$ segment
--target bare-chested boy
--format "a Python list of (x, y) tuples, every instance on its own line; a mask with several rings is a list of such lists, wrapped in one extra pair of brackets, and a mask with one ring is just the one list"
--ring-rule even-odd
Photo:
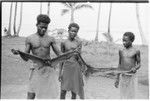
[[(55, 76), (54, 69), (44, 65), (43, 64), (36, 61), (33, 61), (33, 66), (30, 68), (31, 74), (29, 78), (29, 87), (27, 95), (28, 100), (29, 99), (40, 98), (44, 99), (49, 98), (56, 98), (58, 92), (56, 92), (56, 82), (54, 82), (58, 79)], [(28, 53), (32, 52), (32, 54), (45, 59), (50, 59), (50, 48), (51, 46), (54, 52), (55, 52), (57, 56), (61, 54), (61, 53), (58, 49), (56, 45), (55, 39), (47, 34), (47, 29), (50, 22), (50, 18), (47, 15), (41, 14), (37, 16), (37, 22), (36, 26), (37, 28), (37, 32), (31, 35), (26, 38), (25, 47), (25, 52)], [(23, 59), (27, 61), (28, 60), (24, 57), (22, 57)]]
[[(84, 92), (83, 85), (84, 87), (82, 72), (81, 73), (82, 67), (81, 62), (77, 55), (74, 56), (62, 63), (60, 68), (59, 75), (59, 80), (61, 83), (61, 90), (60, 99), (65, 99), (65, 98), (67, 91), (71, 91), (72, 96), (71, 99), (76, 99), (76, 95), (80, 95), (78, 96), (82, 99), (84, 99)], [(68, 31), (69, 35), (68, 39), (67, 39), (63, 42), (61, 44), (61, 49), (63, 53), (73, 50), (78, 48), (78, 51), (81, 52), (82, 44), (78, 37), (77, 39), (77, 34), (79, 29), (79, 25), (76, 23), (71, 23), (68, 27)]]
[(141, 66), (140, 61), (140, 51), (136, 49), (132, 46), (132, 42), (134, 41), (135, 37), (133, 33), (131, 32), (126, 32), (123, 36), (123, 41), (124, 49), (120, 50), (119, 51), (119, 64), (118, 68), (121, 70), (123, 70), (132, 71), (129, 73), (119, 75), (121, 74), (118, 74), (117, 77), (115, 84), (115, 86), (117, 89), (119, 84), (120, 91), (120, 95), (121, 99), (131, 99), (135, 98), (135, 88), (136, 90), (135, 86), (136, 82), (135, 80), (136, 72), (140, 67)]

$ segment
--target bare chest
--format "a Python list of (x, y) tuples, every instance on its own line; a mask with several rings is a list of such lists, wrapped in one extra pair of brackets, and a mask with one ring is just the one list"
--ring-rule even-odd
[(65, 43), (65, 50), (68, 50), (66, 51), (77, 48), (78, 47), (78, 43), (76, 41), (72, 42), (69, 41)]
[(124, 58), (130, 59), (135, 58), (136, 54), (136, 51), (134, 50), (123, 50), (121, 55), (123, 59)]
[(32, 38), (31, 42), (31, 46), (34, 48), (37, 48), (42, 47), (46, 48), (50, 47), (51, 41), (49, 38), (43, 37), (45, 38), (41, 38), (35, 37), (37, 38)]

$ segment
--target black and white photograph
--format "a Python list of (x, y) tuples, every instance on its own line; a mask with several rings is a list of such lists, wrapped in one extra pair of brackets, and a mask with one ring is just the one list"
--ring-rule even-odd
[(48, 0), (38, 1), (22, 0), (18, 1), (8, 0), (2, 0), (1, 3), (1, 74), (1, 99), (55, 99), (59, 100), (64, 99), (83, 99), (87, 100), (92, 99), (107, 99), (111, 100), (116, 99), (149, 99), (149, 36), (149, 26), (150, 8), (148, 0), (96, 0), (67, 1), (62, 0), (58, 1)]

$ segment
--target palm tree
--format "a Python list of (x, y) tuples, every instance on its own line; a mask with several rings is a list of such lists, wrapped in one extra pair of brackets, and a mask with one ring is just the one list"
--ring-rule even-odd
[(110, 25), (111, 19), (112, 7), (112, 3), (110, 3), (110, 9), (109, 13), (108, 26), (108, 32), (109, 42), (113, 42), (113, 39), (110, 33)]
[(50, 16), (50, 2), (48, 2), (47, 9), (47, 15)]
[(17, 1), (15, 4), (15, 10), (14, 19), (14, 23), (13, 27), (14, 31), (14, 36), (16, 36), (16, 22), (17, 10)]
[(98, 42), (98, 38), (99, 28), (99, 24), (100, 14), (101, 4), (99, 3), (98, 15), (97, 20), (97, 27), (96, 32), (95, 41)]
[(7, 33), (6, 37), (7, 36), (11, 36), (11, 23), (12, 13), (12, 9), (13, 3), (11, 1), (10, 12), (9, 21), (9, 25)]
[(22, 19), (22, 15), (23, 7), (23, 3), (21, 1), (20, 12), (20, 20), (19, 25), (17, 31), (16, 30), (16, 23), (17, 9), (17, 4), (16, 2), (15, 9), (15, 13), (14, 20), (15, 18), (14, 23), (14, 36), (19, 36), (20, 28), (21, 30)]
[(136, 14), (138, 23), (138, 27), (140, 32), (142, 42), (143, 46), (145, 44), (147, 44), (146, 40), (144, 36), (144, 35), (141, 24), (139, 16), (139, 7), (137, 3), (136, 4)]
[(87, 4), (71, 3), (63, 3), (65, 7), (68, 7), (64, 9), (62, 9), (62, 13), (61, 14), (62, 16), (67, 13), (69, 13), (69, 10), (71, 12), (71, 16), (70, 23), (74, 22), (74, 13), (75, 11), (80, 9), (83, 8), (91, 8), (92, 10), (92, 6)]
[(110, 3), (109, 18), (108, 19), (108, 30), (105, 34), (104, 32), (103, 35), (107, 41), (107, 42), (111, 42), (112, 44), (113, 40), (113, 39), (110, 33), (110, 25), (111, 19), (112, 7), (112, 3)]
[(40, 14), (42, 14), (42, 2), (40, 2)]

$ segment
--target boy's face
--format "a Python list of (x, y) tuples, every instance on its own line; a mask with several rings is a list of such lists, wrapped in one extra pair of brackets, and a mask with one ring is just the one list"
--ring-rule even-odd
[(38, 35), (39, 34), (41, 36), (45, 35), (45, 34), (47, 30), (48, 24), (40, 22), (40, 23), (37, 24)]
[(69, 32), (69, 36), (72, 40), (73, 39), (77, 36), (78, 30), (79, 29), (75, 27), (71, 27), (68, 32)]
[(129, 36), (123, 36), (123, 43), (124, 47), (128, 48), (129, 47), (132, 45), (132, 41), (130, 40)]

